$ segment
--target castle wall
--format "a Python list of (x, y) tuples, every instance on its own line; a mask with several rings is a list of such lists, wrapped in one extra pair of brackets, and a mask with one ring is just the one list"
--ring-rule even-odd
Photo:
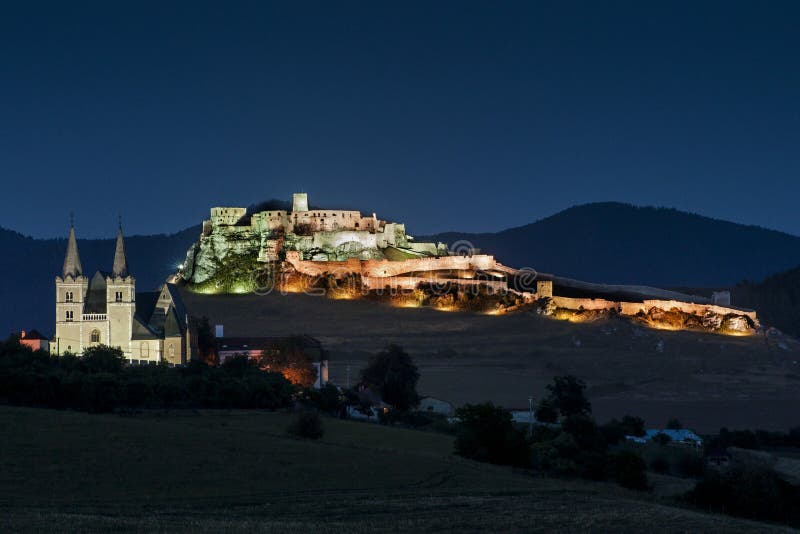
[(315, 248), (335, 248), (345, 243), (352, 242), (356, 242), (365, 248), (376, 248), (378, 245), (377, 234), (366, 231), (338, 231), (334, 232), (324, 231), (313, 234), (312, 245)]
[(568, 309), (577, 310), (582, 308), (586, 310), (619, 310), (622, 315), (632, 316), (640, 313), (646, 313), (652, 308), (667, 310), (676, 309), (684, 313), (702, 316), (709, 312), (721, 315), (733, 314), (746, 316), (756, 322), (757, 316), (755, 311), (741, 310), (716, 305), (691, 303), (673, 300), (645, 300), (641, 302), (615, 302), (602, 299), (576, 298), (553, 296), (553, 302), (558, 307)]
[(246, 208), (232, 207), (215, 207), (210, 209), (211, 221), (214, 226), (233, 225), (246, 214)]
[(489, 287), (496, 291), (507, 290), (508, 286), (505, 280), (456, 279), (451, 280), (433, 277), (408, 277), (404, 276), (390, 277), (366, 277), (360, 278), (365, 289), (380, 289), (388, 287), (395, 289), (404, 289), (409, 290), (417, 288), (421, 284), (431, 284), (443, 286), (450, 282), (455, 283), (461, 286), (480, 286)]
[(363, 277), (380, 278), (399, 276), (411, 272), (418, 272), (444, 270), (487, 270), (492, 268), (495, 262), (493, 257), (484, 255), (468, 257), (464, 256), (452, 256), (436, 258), (421, 258), (398, 261), (382, 260), (364, 260), (352, 259), (341, 262), (333, 262), (301, 260), (299, 251), (287, 251), (286, 259), (297, 271), (307, 275), (316, 276), (326, 273), (357, 273)]

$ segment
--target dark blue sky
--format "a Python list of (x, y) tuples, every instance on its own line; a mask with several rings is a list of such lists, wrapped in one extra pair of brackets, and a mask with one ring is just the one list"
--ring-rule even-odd
[(577, 203), (606, 200), (669, 206), (800, 234), (800, 149), (800, 5), (796, 2), (371, 2), (218, 2), (210, 5), (195, 1), (182, 4), (167, 2), (21, 2), (0, 7), (0, 175), (3, 185), (0, 225), (36, 236), (64, 235), (72, 209), (80, 237), (113, 236), (118, 212), (123, 216), (127, 233), (171, 232), (199, 222), (211, 205), (245, 205), (271, 197), (287, 198), (302, 188), (317, 205), (360, 208), (405, 221), (410, 232), (495, 230), (527, 223)]

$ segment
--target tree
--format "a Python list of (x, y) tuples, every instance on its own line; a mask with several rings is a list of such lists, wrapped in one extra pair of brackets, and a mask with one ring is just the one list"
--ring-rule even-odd
[(406, 411), (420, 403), (416, 388), (420, 375), (416, 366), (410, 356), (399, 345), (389, 345), (386, 349), (371, 357), (366, 367), (361, 370), (360, 377), (363, 384), (378, 391), (383, 401), (402, 411)]
[(302, 339), (297, 337), (291, 337), (281, 342), (276, 348), (263, 350), (258, 360), (258, 365), (261, 370), (281, 373), (293, 384), (303, 387), (312, 387), (317, 378), (317, 371), (312, 359), (303, 348)]
[(515, 427), (510, 412), (491, 403), (474, 405), (467, 404), (456, 411), (456, 416), (459, 421), (455, 446), (456, 454), (482, 462), (520, 466), (528, 466), (530, 462), (530, 445), (526, 439), (523, 432)]
[(558, 410), (562, 417), (566, 417), (574, 415), (587, 415), (591, 413), (591, 406), (585, 395), (586, 384), (581, 380), (571, 375), (553, 377), (553, 383), (546, 386), (549, 392), (548, 401)]
[(203, 317), (200, 321), (197, 328), (197, 334), (198, 350), (201, 360), (208, 365), (217, 365), (217, 343), (210, 323), (208, 317)]
[(645, 435), (645, 421), (641, 418), (629, 415), (624, 415), (620, 423), (627, 436), (628, 435), (640, 437)]
[(124, 356), (122, 350), (118, 348), (114, 348), (104, 345), (97, 345), (86, 349), (83, 354), (82, 361), (90, 373), (117, 373), (121, 371), (125, 362)]
[(535, 417), (537, 421), (545, 423), (556, 423), (558, 419), (558, 411), (549, 399), (544, 399), (540, 400), (535, 411)]
[(668, 429), (675, 430), (679, 430), (683, 428), (682, 423), (676, 418), (671, 418), (667, 421), (666, 428)]

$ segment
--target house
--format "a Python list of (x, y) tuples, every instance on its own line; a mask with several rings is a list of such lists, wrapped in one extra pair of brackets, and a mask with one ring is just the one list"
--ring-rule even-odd
[(38, 332), (38, 331), (34, 329), (27, 332), (23, 330), (20, 333), (19, 343), (28, 347), (32, 350), (49, 350), (50, 340)]
[(454, 415), (455, 410), (453, 405), (450, 402), (432, 397), (423, 397), (420, 401), (418, 408), (419, 411), (428, 412), (449, 416)]
[(702, 446), (703, 442), (702, 438), (695, 433), (688, 429), (647, 429), (644, 436), (626, 436), (626, 440), (638, 443), (646, 443), (654, 440), (654, 438), (660, 434), (664, 434), (670, 438), (670, 442), (698, 447)]

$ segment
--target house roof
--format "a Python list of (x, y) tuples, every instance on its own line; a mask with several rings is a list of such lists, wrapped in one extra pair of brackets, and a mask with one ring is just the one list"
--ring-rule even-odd
[(217, 346), (219, 351), (230, 352), (245, 352), (262, 350), (281, 346), (294, 343), (300, 348), (304, 349), (319, 350), (321, 359), (325, 354), (321, 342), (315, 338), (307, 335), (299, 336), (269, 337), (225, 337), (217, 338)]
[(157, 291), (152, 291), (148, 292), (136, 292), (136, 300), (135, 317), (142, 322), (146, 324), (149, 324), (157, 303), (160, 293)]
[(22, 339), (31, 340), (44, 340), (48, 339), (35, 329), (31, 329), (33, 330), (23, 332), (25, 333)]
[(659, 434), (664, 434), (670, 437), (672, 441), (681, 442), (681, 441), (702, 442), (703, 439), (689, 429), (647, 429), (645, 435), (646, 439), (651, 439)]

